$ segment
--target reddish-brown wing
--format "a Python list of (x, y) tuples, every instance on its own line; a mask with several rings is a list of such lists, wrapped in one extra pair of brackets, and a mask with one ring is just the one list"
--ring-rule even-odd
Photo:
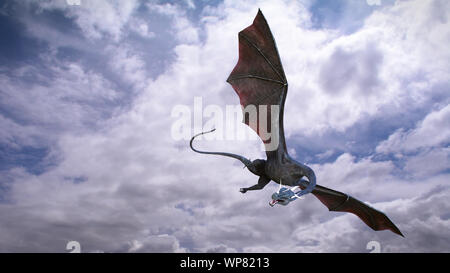
[[(279, 141), (279, 147), (286, 150), (285, 145), (283, 126), (283, 117), (284, 103), (287, 92), (287, 82), (274, 39), (266, 20), (260, 10), (254, 20), (252, 25), (239, 32), (239, 60), (227, 80), (232, 86), (240, 98), (240, 103), (243, 108), (252, 110), (246, 106), (254, 106), (257, 112), (256, 118), (256, 122), (244, 110), (244, 118), (243, 122), (251, 127), (260, 137), (266, 144), (271, 141), (264, 133), (269, 132), (275, 133)], [(275, 105), (274, 110), (277, 109), (276, 114), (272, 116), (271, 111), (272, 105)], [(266, 116), (263, 107), (267, 107)], [(271, 127), (272, 118), (275, 121)]]
[[(398, 235), (403, 236), (401, 232), (389, 218), (383, 213), (350, 196), (346, 194), (318, 185), (315, 188), (312, 192), (330, 211), (350, 212), (356, 215), (365, 223), (374, 230), (390, 230)], [(304, 189), (304, 186), (300, 187)]]

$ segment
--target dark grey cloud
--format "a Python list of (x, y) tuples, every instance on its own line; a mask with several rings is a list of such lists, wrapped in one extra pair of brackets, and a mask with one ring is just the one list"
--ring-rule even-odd
[(356, 88), (355, 95), (364, 96), (369, 96), (379, 88), (380, 81), (378, 78), (378, 72), (383, 60), (383, 54), (372, 45), (368, 45), (364, 50), (351, 51), (341, 48), (336, 48), (335, 50), (328, 60), (322, 67), (320, 73), (322, 87), (324, 91), (330, 94), (338, 96), (346, 89)]

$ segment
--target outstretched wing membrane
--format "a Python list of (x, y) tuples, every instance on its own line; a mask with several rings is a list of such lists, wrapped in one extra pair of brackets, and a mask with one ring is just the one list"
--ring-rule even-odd
[(240, 103), (243, 108), (244, 122), (255, 131), (265, 144), (266, 152), (270, 152), (281, 149), (286, 152), (283, 124), (283, 116), (284, 104), (287, 92), (287, 82), (278, 52), (275, 41), (265, 18), (260, 10), (254, 20), (252, 25), (239, 32), (239, 60), (227, 80), (232, 86), (240, 98)]
[[(356, 215), (371, 228), (376, 231), (381, 230), (389, 230), (403, 237), (404, 237), (400, 230), (398, 228), (383, 212), (379, 211), (356, 199), (347, 194), (337, 191), (318, 185), (317, 184), (312, 193), (315, 196), (331, 211), (349, 212)], [(301, 185), (301, 188), (305, 188), (305, 185)]]

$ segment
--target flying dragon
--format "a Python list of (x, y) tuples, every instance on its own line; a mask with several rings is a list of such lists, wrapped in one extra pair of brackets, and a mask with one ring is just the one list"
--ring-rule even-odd
[[(239, 189), (243, 193), (253, 190), (261, 190), (272, 180), (280, 185), (280, 189), (272, 195), (271, 207), (276, 204), (286, 205), (304, 195), (311, 193), (331, 211), (349, 212), (356, 215), (373, 230), (389, 230), (403, 237), (401, 232), (385, 214), (371, 207), (347, 194), (324, 187), (316, 184), (315, 172), (309, 167), (298, 162), (289, 156), (285, 141), (283, 122), (283, 115), (288, 85), (276, 44), (268, 24), (262, 12), (259, 9), (252, 25), (239, 32), (239, 60), (226, 81), (232, 85), (239, 97), (244, 116), (243, 122), (255, 131), (264, 143), (267, 159), (257, 159), (252, 161), (240, 155), (223, 152), (210, 152), (197, 150), (192, 145), (193, 141), (197, 136), (215, 131), (203, 132), (192, 137), (190, 141), (190, 146), (193, 151), (203, 154), (221, 155), (234, 158), (242, 162), (248, 170), (259, 177), (258, 183), (250, 187)], [(254, 109), (256, 113), (256, 121), (250, 118), (248, 109)], [(271, 138), (266, 137), (269, 130)], [(281, 185), (294, 187), (289, 189)], [(302, 189), (295, 193), (294, 189)]]

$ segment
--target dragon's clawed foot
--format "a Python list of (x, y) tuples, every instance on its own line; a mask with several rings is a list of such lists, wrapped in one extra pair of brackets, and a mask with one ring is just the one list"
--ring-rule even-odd
[(246, 193), (247, 191), (248, 190), (244, 188), (240, 188), (239, 192), (240, 191), (242, 193)]

